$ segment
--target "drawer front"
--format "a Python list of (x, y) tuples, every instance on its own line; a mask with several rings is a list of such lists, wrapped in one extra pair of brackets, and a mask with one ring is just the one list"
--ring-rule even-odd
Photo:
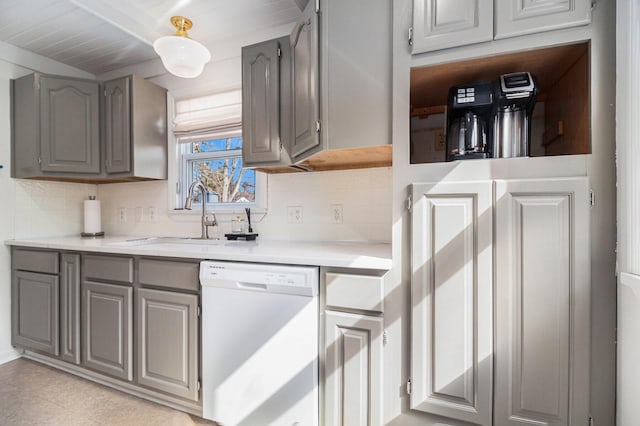
[(328, 272), (326, 275), (326, 307), (353, 309), (383, 313), (383, 296), (384, 292), (383, 277)]
[(198, 292), (200, 287), (199, 280), (199, 263), (193, 263), (142, 258), (139, 261), (139, 281), (142, 286), (156, 286), (194, 291)]
[(85, 278), (90, 279), (117, 281), (125, 283), (132, 283), (134, 275), (133, 259), (128, 257), (109, 256), (99, 255), (83, 255), (83, 269)]
[(12, 256), (12, 263), (13, 269), (53, 274), (59, 273), (59, 254), (56, 252), (19, 249), (14, 249)]

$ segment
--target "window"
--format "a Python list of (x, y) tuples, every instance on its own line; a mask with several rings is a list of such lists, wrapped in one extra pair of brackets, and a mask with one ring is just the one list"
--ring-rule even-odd
[[(207, 189), (206, 201), (207, 205), (214, 209), (231, 209), (245, 207), (253, 207), (257, 205), (257, 192), (256, 171), (242, 168), (242, 138), (238, 131), (231, 134), (211, 134), (198, 137), (190, 136), (188, 142), (179, 143), (180, 169), (179, 198), (184, 203), (189, 186), (196, 181), (202, 182)], [(202, 202), (200, 192), (195, 192), (193, 203), (198, 204)]]

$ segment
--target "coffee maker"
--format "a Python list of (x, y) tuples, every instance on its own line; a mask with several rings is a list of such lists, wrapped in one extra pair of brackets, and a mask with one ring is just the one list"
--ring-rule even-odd
[(529, 72), (518, 72), (501, 75), (497, 80), (488, 82), (475, 82), (451, 87), (449, 91), (447, 110), (447, 161), (466, 159), (520, 157), (529, 155), (531, 116), (535, 103), (538, 89), (535, 80)]
[(447, 161), (462, 159), (474, 159), (491, 157), (490, 141), (492, 140), (493, 94), (494, 87), (492, 82), (475, 82), (451, 87), (449, 91), (447, 110)]
[(531, 125), (531, 117), (536, 100), (538, 90), (534, 78), (526, 71), (501, 75), (495, 83), (494, 95), (495, 113), (494, 111), (493, 152), (493, 158), (504, 158), (529, 156)]

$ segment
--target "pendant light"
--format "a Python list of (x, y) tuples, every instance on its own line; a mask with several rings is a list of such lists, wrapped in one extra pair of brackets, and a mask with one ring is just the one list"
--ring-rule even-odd
[(210, 53), (207, 48), (200, 43), (188, 37), (187, 30), (191, 29), (193, 25), (190, 19), (180, 16), (173, 16), (170, 20), (176, 30), (176, 34), (158, 38), (153, 45), (155, 51), (161, 58), (163, 64), (167, 71), (174, 75), (184, 78), (195, 78), (201, 74), (206, 63), (210, 61), (211, 57)]

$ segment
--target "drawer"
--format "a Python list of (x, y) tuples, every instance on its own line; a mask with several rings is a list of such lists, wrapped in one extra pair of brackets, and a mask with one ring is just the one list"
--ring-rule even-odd
[(200, 288), (199, 277), (199, 263), (194, 263), (143, 258), (139, 260), (139, 281), (142, 286), (155, 286), (194, 291), (198, 292)]
[(326, 303), (327, 307), (353, 309), (383, 313), (383, 298), (384, 292), (383, 277), (375, 276), (349, 274), (328, 272), (326, 275)]
[(133, 283), (134, 272), (133, 259), (129, 257), (110, 256), (100, 255), (84, 255), (82, 267), (84, 277), (88, 279), (94, 279), (112, 281), (117, 281), (125, 283)]
[(59, 274), (59, 256), (58, 252), (21, 249), (14, 249), (12, 255), (12, 267), (16, 270), (20, 270), (55, 274)]

